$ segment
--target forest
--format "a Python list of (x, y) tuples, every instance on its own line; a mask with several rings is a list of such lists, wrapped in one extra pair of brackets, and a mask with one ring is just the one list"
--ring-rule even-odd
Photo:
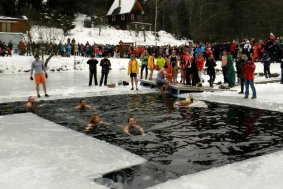
[[(283, 2), (279, 0), (268, 1), (264, 0), (142, 0), (145, 10), (144, 22), (150, 23), (154, 25), (155, 21), (155, 12), (157, 9), (157, 31), (164, 30), (173, 34), (179, 38), (189, 38), (198, 41), (215, 41), (222, 42), (234, 40), (240, 40), (244, 38), (266, 39), (271, 31), (277, 36), (283, 36)], [(104, 18), (114, 0), (82, 0), (78, 1), (68, 0), (0, 0), (0, 16), (20, 16), (25, 15), (29, 18), (30, 24), (45, 25), (49, 27), (54, 27), (61, 28), (66, 32), (74, 27), (72, 22), (78, 12), (79, 13), (94, 17)]]

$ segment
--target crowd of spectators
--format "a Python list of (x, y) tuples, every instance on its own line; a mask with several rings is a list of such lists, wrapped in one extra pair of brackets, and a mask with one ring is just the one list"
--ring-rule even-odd
[(230, 52), (235, 60), (238, 53), (245, 54), (250, 58), (253, 58), (253, 60), (258, 61), (262, 59), (264, 52), (268, 54), (272, 62), (279, 62), (282, 55), (282, 39), (276, 38), (271, 34), (269, 39), (265, 40), (258, 40), (250, 39), (252, 40), (245, 39), (240, 42), (233, 41), (226, 43), (212, 43), (208, 42), (192, 43), (180, 46), (172, 46), (168, 45), (164, 46), (139, 46), (135, 47), (133, 43), (124, 43), (121, 41), (118, 45), (106, 44), (91, 44), (87, 41), (85, 44), (76, 42), (75, 39), (67, 39), (66, 43), (30, 42), (26, 43), (22, 41), (15, 46), (10, 42), (6, 45), (5, 43), (0, 41), (0, 56), (12, 56), (12, 48), (15, 54), (30, 56), (41, 52), (46, 55), (53, 53), (59, 55), (68, 57), (72, 55), (90, 57), (94, 54), (98, 58), (105, 54), (109, 57), (114, 57), (129, 58), (132, 53), (137, 57), (140, 57), (141, 53), (145, 50), (149, 53), (154, 52), (156, 57), (161, 54), (163, 57), (171, 55), (173, 49), (176, 50), (177, 56), (181, 57), (184, 53), (184, 46), (190, 46), (190, 54), (195, 57), (200, 51), (206, 59), (212, 53), (216, 61), (221, 59), (223, 51)]

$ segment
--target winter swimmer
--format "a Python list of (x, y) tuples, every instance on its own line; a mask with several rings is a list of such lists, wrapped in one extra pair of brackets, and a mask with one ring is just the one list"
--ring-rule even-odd
[(36, 100), (34, 96), (30, 96), (29, 95), (28, 100), (26, 103), (26, 107), (29, 108), (33, 108), (34, 105)]
[(165, 76), (167, 75), (167, 70), (168, 66), (166, 65), (164, 66), (162, 67), (164, 68), (159, 69), (156, 81), (156, 83), (160, 89), (161, 91), (161, 93), (163, 93), (167, 91), (169, 86), (169, 82), (166, 78), (165, 80)]
[(91, 130), (99, 125), (102, 125), (107, 126), (111, 124), (103, 121), (102, 122), (98, 114), (94, 114), (90, 119), (90, 120), (87, 126), (84, 131), (86, 132), (90, 132)]
[(175, 104), (180, 107), (186, 107), (192, 104), (193, 102), (194, 104), (194, 100), (192, 96), (190, 94), (190, 96), (186, 98), (186, 99), (181, 101), (177, 101)]
[(140, 126), (136, 124), (136, 120), (135, 117), (129, 117), (128, 120), (128, 125), (127, 125), (123, 128), (123, 132), (129, 136), (139, 135), (143, 135), (145, 134), (144, 129)]
[(81, 99), (80, 102), (80, 104), (75, 107), (74, 108), (74, 109), (79, 110), (86, 110), (91, 109), (91, 106), (86, 104), (86, 103), (85, 99)]
[[(41, 97), (39, 91), (39, 85), (41, 84), (43, 85), (43, 89), (45, 94), (45, 97), (49, 97), (48, 93), (47, 95), (46, 79), (48, 76), (46, 72), (46, 67), (45, 69), (44, 63), (40, 58), (38, 54), (34, 55), (35, 61), (32, 62), (31, 69), (31, 73), (30, 80), (34, 80), (35, 78), (36, 90), (38, 99), (39, 98)], [(33, 71), (35, 72), (34, 77), (33, 79)]]

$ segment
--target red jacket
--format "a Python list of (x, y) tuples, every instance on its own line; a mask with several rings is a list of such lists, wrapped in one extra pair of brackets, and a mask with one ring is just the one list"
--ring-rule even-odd
[(237, 47), (236, 43), (232, 42), (230, 44), (230, 48), (229, 48), (231, 53), (234, 53)]
[(213, 52), (212, 53), (212, 48), (211, 47), (207, 47), (205, 51), (207, 57), (209, 57)]
[(198, 71), (202, 71), (204, 67), (204, 65), (205, 59), (203, 58), (198, 58), (196, 59), (197, 67)]
[(187, 53), (183, 55), (182, 62), (181, 61), (180, 67), (185, 68), (191, 67), (192, 62), (192, 58), (190, 54)]
[(254, 72), (256, 67), (253, 61), (249, 61), (244, 65), (243, 70), (244, 68), (244, 79), (247, 80), (253, 80), (254, 78)]

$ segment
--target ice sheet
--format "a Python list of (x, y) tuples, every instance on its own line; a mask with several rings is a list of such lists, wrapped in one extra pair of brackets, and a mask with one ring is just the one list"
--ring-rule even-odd
[(76, 189), (81, 188), (85, 189), (92, 188), (99, 189), (104, 187), (94, 183), (90, 180), (105, 173), (130, 166), (143, 163), (146, 160), (120, 148), (64, 127), (43, 119), (33, 114), (28, 113), (26, 114), (17, 114), (1, 117), (0, 122), (0, 141), (1, 145), (0, 154), (0, 186), (6, 189), (13, 189), (17, 188), (26, 189), (63, 189), (61, 188)]

